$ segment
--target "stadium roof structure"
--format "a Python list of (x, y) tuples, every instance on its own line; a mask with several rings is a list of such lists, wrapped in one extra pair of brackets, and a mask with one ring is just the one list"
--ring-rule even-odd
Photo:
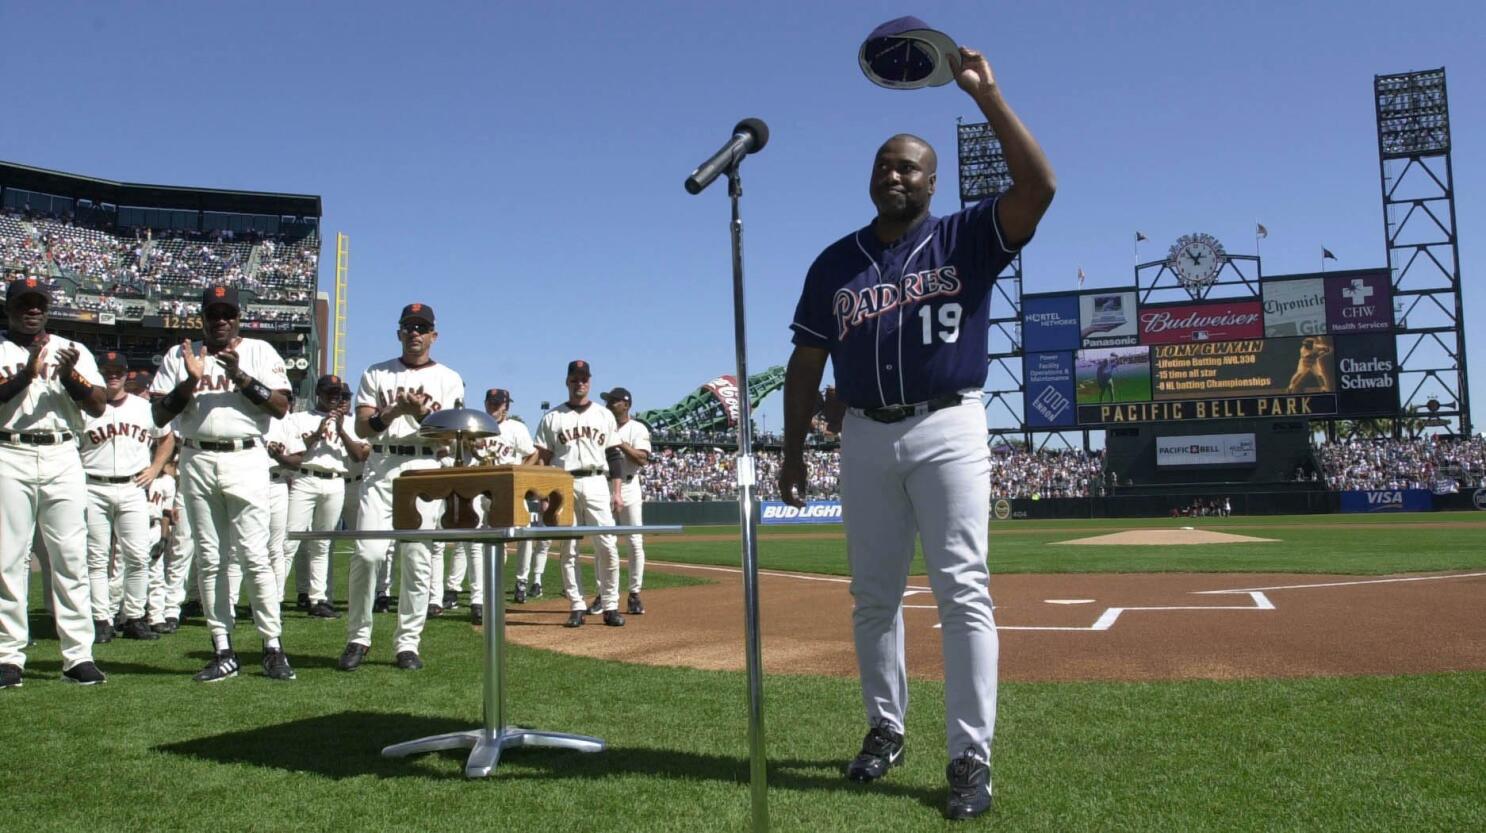
[(291, 194), (121, 182), (0, 161), (0, 185), (100, 203), (140, 207), (320, 218), (322, 214), (321, 198), (316, 195)]

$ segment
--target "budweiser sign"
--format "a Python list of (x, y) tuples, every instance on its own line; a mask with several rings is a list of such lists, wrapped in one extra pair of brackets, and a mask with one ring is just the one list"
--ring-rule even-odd
[(736, 377), (732, 375), (723, 375), (708, 382), (701, 388), (712, 394), (723, 408), (728, 416), (728, 423), (730, 427), (737, 425), (740, 416), (739, 393)]
[(1202, 341), (1225, 341), (1262, 338), (1264, 334), (1262, 303), (1257, 300), (1195, 304), (1186, 304), (1157, 307), (1145, 307), (1140, 314), (1140, 344), (1163, 344)]

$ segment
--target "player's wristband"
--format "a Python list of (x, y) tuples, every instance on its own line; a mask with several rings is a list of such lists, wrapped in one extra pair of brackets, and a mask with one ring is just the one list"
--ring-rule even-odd
[(272, 396), (272, 391), (264, 384), (250, 377), (245, 377), (241, 392), (251, 403), (260, 406), (268, 402)]
[(383, 418), (381, 412), (377, 410), (368, 420), (368, 425), (374, 433), (381, 433), (386, 430), (387, 424)]
[(74, 401), (80, 401), (90, 396), (94, 389), (93, 385), (80, 375), (77, 371), (73, 370), (60, 380), (63, 387)]
[(606, 461), (608, 465), (608, 471), (610, 479), (623, 479), (622, 468), (622, 464), (623, 456), (617, 447), (615, 448), (606, 449)]
[(181, 382), (164, 397), (160, 401), (163, 407), (172, 418), (183, 412), (187, 407), (196, 386), (196, 380), (187, 379)]

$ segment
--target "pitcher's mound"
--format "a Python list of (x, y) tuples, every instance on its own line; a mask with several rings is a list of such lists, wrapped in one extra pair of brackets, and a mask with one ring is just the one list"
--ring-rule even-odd
[(1146, 530), (1132, 530), (1053, 543), (1073, 545), (1116, 545), (1139, 546), (1166, 545), (1194, 545), (1265, 542), (1276, 542), (1278, 540), (1194, 529), (1150, 529)]

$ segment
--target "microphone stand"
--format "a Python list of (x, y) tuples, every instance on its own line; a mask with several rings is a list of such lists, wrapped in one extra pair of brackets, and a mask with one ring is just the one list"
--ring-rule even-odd
[(768, 830), (767, 783), (761, 652), (757, 584), (757, 519), (754, 509), (755, 463), (752, 446), (751, 403), (748, 388), (742, 247), (742, 222), (740, 212), (742, 155), (738, 155), (727, 169), (728, 189), (731, 205), (731, 235), (736, 362), (739, 396), (737, 477), (744, 585), (746, 657), (749, 703), (749, 736), (752, 808), (752, 831), (764, 833)]

